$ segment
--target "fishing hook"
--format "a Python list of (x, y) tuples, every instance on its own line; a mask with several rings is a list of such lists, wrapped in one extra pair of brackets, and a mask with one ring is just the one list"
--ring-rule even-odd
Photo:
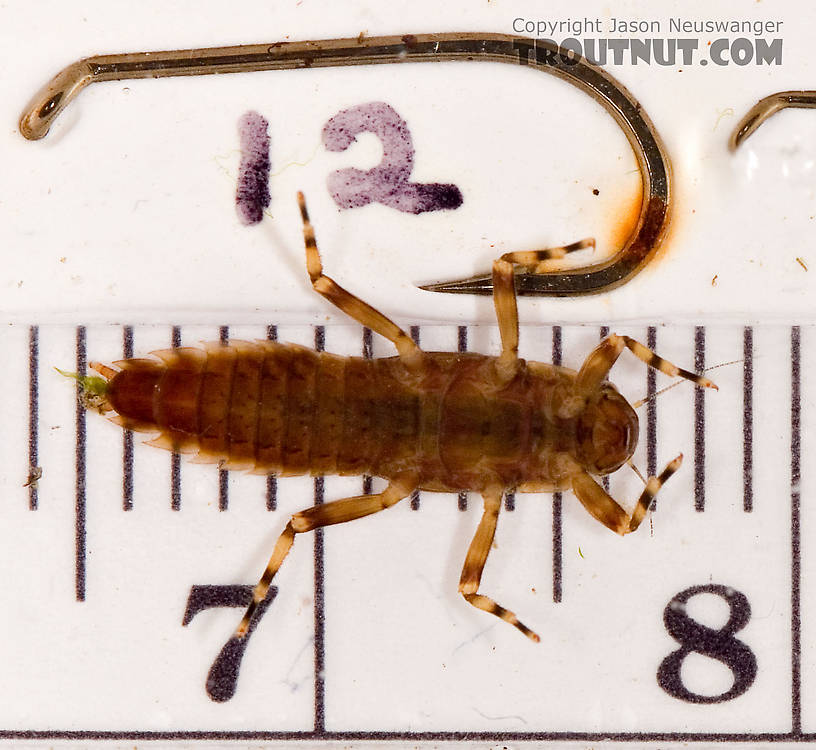
[[(517, 293), (523, 295), (568, 296), (600, 293), (621, 285), (638, 273), (653, 257), (667, 230), (671, 195), (671, 165), (658, 134), (636, 99), (612, 76), (580, 56), (549, 41), (502, 34), (467, 32), (353, 38), (107, 55), (80, 59), (61, 71), (35, 95), (20, 119), (20, 131), (28, 140), (43, 138), (56, 118), (87, 84), (103, 81), (272, 70), (412, 62), (470, 61), (504, 62), (530, 67), (559, 77), (593, 97), (612, 116), (626, 136), (635, 155), (642, 180), (642, 198), (639, 220), (621, 248), (609, 259), (577, 268), (552, 272), (516, 274)], [(464, 280), (435, 284), (424, 288), (439, 291), (479, 294), (492, 294), (492, 278), (487, 275)]]

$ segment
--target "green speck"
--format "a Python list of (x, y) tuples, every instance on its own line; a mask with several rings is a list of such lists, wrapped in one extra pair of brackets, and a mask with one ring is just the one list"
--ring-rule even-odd
[(54, 369), (62, 376), (77, 381), (79, 388), (79, 401), (85, 408), (95, 410), (101, 413), (111, 410), (107, 398), (109, 387), (108, 381), (104, 378), (96, 375), (80, 375), (77, 373), (64, 371), (55, 367)]
[(581, 558), (584, 559), (584, 556), (580, 546), (578, 546), (578, 553)]
[(96, 396), (105, 396), (108, 391), (108, 381), (102, 377), (94, 375), (86, 375), (82, 376), (77, 373), (64, 371), (59, 368), (55, 367), (55, 370), (64, 377), (76, 380), (84, 393)]

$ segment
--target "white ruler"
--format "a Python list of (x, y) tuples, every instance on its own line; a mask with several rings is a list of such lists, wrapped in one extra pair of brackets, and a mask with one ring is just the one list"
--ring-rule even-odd
[[(635, 459), (644, 474), (684, 451), (685, 464), (660, 493), (652, 520), (630, 537), (619, 539), (588, 516), (570, 493), (508, 497), (481, 588), (542, 634), (536, 646), (503, 623), (470, 607), (456, 592), (459, 570), (482, 508), (478, 497), (422, 493), (385, 513), (300, 538), (275, 581), (277, 587), (243, 654), (218, 657), (289, 513), (314, 503), (360, 493), (362, 478), (272, 478), (223, 472), (213, 465), (195, 465), (145, 445), (95, 414), (77, 410), (72, 385), (51, 368), (81, 369), (88, 358), (107, 361), (178, 343), (271, 336), (348, 355), (391, 355), (390, 346), (350, 325), (210, 328), (13, 326), (0, 333), (10, 371), (2, 396), (0, 547), (6, 578), (2, 589), (4, 678), (0, 684), (0, 738), (159, 740), (366, 740), (515, 742), (520, 741), (778, 741), (816, 738), (812, 700), (816, 616), (807, 594), (814, 561), (808, 550), (808, 418), (813, 398), (807, 375), (816, 343), (811, 327), (627, 327), (614, 330), (637, 337), (677, 364), (697, 369), (740, 360), (709, 373), (721, 390), (702, 393), (683, 384), (641, 408), (641, 443)], [(522, 328), (523, 356), (577, 367), (605, 331), (589, 326)], [(426, 350), (497, 350), (497, 333), (488, 327), (425, 326), (411, 330)], [(611, 376), (632, 402), (670, 381), (624, 354)], [(641, 490), (637, 476), (623, 469), (610, 478), (612, 495), (630, 507)], [(43, 469), (38, 485), (23, 488), (31, 465)]]

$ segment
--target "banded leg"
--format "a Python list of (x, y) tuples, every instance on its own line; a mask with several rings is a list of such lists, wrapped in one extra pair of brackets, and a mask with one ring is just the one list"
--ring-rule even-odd
[(509, 262), (519, 267), (528, 273), (541, 274), (548, 272), (548, 260), (562, 259), (569, 253), (588, 248), (595, 248), (595, 238), (586, 238), (564, 246), (555, 247), (534, 251), (516, 251), (507, 253), (501, 256), (501, 260)]
[(313, 287), (318, 293), (355, 320), (391, 341), (396, 347), (402, 361), (411, 370), (417, 370), (422, 366), (423, 352), (413, 340), (396, 324), (381, 313), (340, 286), (331, 278), (323, 274), (322, 262), (316, 243), (314, 230), (309, 218), (303, 193), (298, 191), (297, 197), (303, 223), (307, 268)]
[(515, 276), (512, 264), (504, 259), (497, 259), (493, 265), (493, 299), (498, 322), (502, 346), (502, 351), (496, 362), (496, 374), (500, 385), (506, 385), (515, 377), (519, 365), (518, 354), (519, 332), (517, 303), (515, 287)]
[(658, 370), (672, 377), (682, 377), (700, 386), (717, 389), (716, 385), (709, 379), (678, 367), (655, 353), (639, 342), (627, 336), (611, 334), (586, 358), (578, 374), (576, 382), (576, 389), (583, 394), (588, 394), (595, 390), (606, 377), (625, 347), (648, 366)]
[(683, 457), (681, 454), (669, 463), (657, 477), (650, 477), (633, 511), (629, 514), (587, 473), (581, 473), (572, 480), (572, 488), (575, 495), (590, 514), (614, 532), (623, 535), (636, 531), (652, 504), (657, 493), (662, 486), (681, 465)]
[(276, 542), (272, 555), (264, 572), (253, 592), (253, 599), (246, 611), (235, 633), (236, 637), (244, 637), (247, 633), (250, 621), (259, 604), (265, 599), (271, 582), (287, 555), (294, 541), (295, 535), (323, 527), (355, 520), (391, 507), (411, 493), (416, 487), (416, 479), (412, 476), (405, 476), (390, 483), (382, 493), (371, 495), (364, 495), (342, 499), (316, 506), (294, 514)]
[(544, 271), (548, 260), (564, 257), (567, 253), (594, 246), (594, 239), (589, 238), (565, 246), (535, 251), (519, 251), (506, 253), (493, 263), (492, 277), (493, 287), (493, 297), (502, 344), (502, 351), (496, 362), (496, 373), (500, 385), (506, 385), (515, 377), (519, 365), (518, 354), (519, 330), (514, 265), (519, 266), (528, 272), (539, 273)]
[(519, 621), (515, 614), (497, 604), (492, 598), (478, 593), (479, 586), (487, 558), (494, 538), (502, 495), (502, 491), (484, 492), (484, 511), (478, 527), (467, 553), (460, 579), (458, 590), (469, 603), (475, 607), (492, 614), (511, 624), (536, 643), (540, 641), (539, 636)]

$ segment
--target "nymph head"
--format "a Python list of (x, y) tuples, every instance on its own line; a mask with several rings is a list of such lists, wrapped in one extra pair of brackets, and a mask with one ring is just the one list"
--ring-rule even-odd
[(606, 382), (588, 398), (585, 408), (576, 421), (577, 450), (582, 463), (588, 472), (598, 475), (605, 475), (615, 471), (631, 458), (637, 446), (639, 426), (637, 416), (631, 406), (611, 383)]

